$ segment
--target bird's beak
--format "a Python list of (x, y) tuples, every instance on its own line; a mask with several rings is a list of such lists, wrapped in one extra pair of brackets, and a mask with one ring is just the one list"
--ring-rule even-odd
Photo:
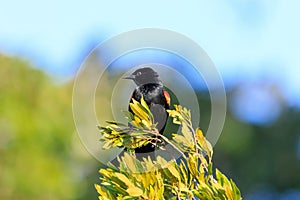
[(131, 74), (123, 77), (121, 78), (125, 79), (130, 79), (134, 80), (135, 79), (135, 75)]

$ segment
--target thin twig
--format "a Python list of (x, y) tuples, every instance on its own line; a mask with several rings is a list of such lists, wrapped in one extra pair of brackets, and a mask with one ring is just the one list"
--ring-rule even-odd
[(187, 158), (183, 152), (175, 145), (166, 137), (161, 134), (156, 130), (155, 131), (155, 132), (144, 130), (142, 131), (153, 135), (158, 136), (162, 138), (164, 140), (169, 144), (181, 154), (182, 154), (182, 155), (186, 160)]

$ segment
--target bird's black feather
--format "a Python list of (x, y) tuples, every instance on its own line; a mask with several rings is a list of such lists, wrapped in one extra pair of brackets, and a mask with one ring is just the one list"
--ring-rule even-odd
[[(133, 93), (131, 97), (138, 101), (140, 101), (143, 96), (145, 101), (150, 109), (154, 118), (154, 123), (157, 123), (157, 128), (162, 135), (167, 121), (168, 116), (167, 109), (169, 109), (169, 96), (164, 87), (161, 81), (158, 77), (158, 73), (151, 68), (147, 67), (145, 68), (141, 68), (132, 73), (130, 76), (124, 78), (131, 79), (135, 82), (137, 86)], [(154, 144), (148, 144), (135, 150), (136, 153), (147, 153), (152, 152), (156, 149)], [(132, 111), (129, 106), (129, 111), (132, 112)], [(130, 101), (132, 102), (132, 98)]]

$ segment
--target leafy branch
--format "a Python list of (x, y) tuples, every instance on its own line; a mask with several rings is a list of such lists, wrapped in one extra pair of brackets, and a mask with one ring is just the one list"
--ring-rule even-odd
[[(160, 134), (156, 127), (152, 114), (143, 98), (140, 103), (134, 100), (130, 105), (133, 114), (129, 112), (124, 112), (129, 124), (127, 125), (112, 121), (108, 121), (106, 127), (99, 126), (100, 132), (102, 136), (101, 140), (104, 144), (103, 148), (106, 149), (117, 147), (126, 148), (129, 153), (124, 153), (124, 156), (118, 158), (119, 166), (117, 167), (109, 163), (107, 169), (100, 169), (100, 184), (95, 184), (95, 188), (99, 194), (99, 199), (167, 199), (224, 199), (238, 200), (242, 199), (239, 189), (231, 179), (229, 179), (217, 169), (213, 172), (213, 165), (212, 161), (213, 151), (211, 144), (207, 141), (202, 132), (199, 128), (193, 129), (190, 110), (179, 105), (174, 105), (175, 110), (168, 110), (169, 116), (173, 119), (173, 123), (180, 125), (181, 134), (172, 133), (172, 140)], [(150, 143), (156, 144), (163, 142), (170, 145), (182, 155), (183, 159), (177, 161), (174, 159), (167, 161), (159, 155), (154, 161), (150, 157), (139, 160), (135, 157), (134, 149)]]

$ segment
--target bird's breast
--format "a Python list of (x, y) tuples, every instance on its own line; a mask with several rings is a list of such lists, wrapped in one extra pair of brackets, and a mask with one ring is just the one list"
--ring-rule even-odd
[(135, 92), (134, 97), (136, 100), (140, 101), (141, 97), (143, 96), (146, 102), (149, 106), (152, 104), (157, 104), (164, 105), (165, 103), (165, 101), (163, 93), (163, 87), (160, 85), (154, 84), (150, 84), (152, 85), (147, 85), (138, 87)]

